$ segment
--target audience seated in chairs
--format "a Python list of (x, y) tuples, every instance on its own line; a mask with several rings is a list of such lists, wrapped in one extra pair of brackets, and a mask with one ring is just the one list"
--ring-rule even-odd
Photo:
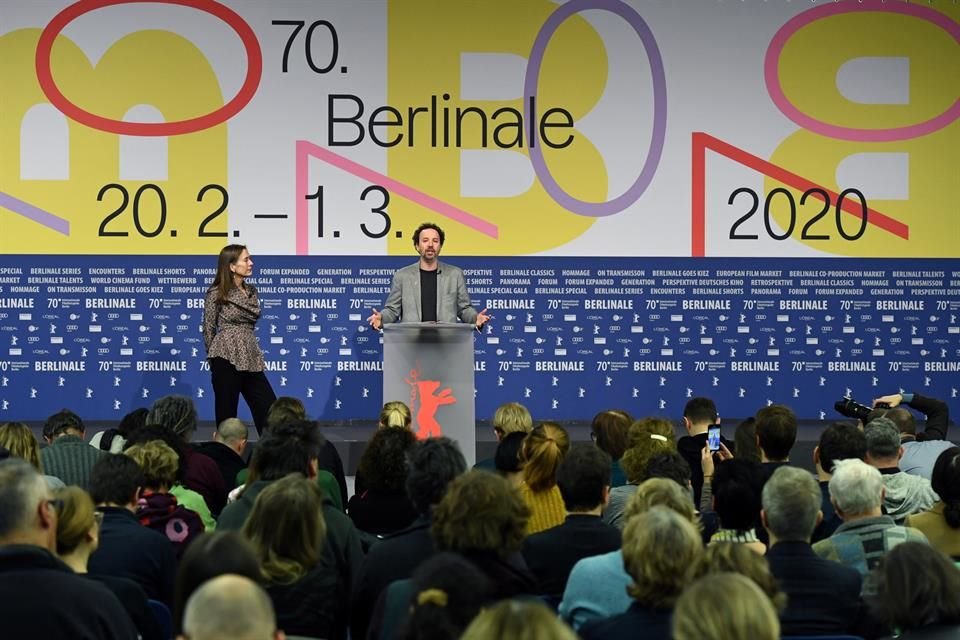
[(892, 516), (882, 514), (884, 490), (882, 476), (877, 469), (858, 459), (837, 460), (829, 486), (833, 506), (843, 523), (831, 536), (814, 544), (813, 549), (819, 556), (854, 568), (864, 576), (876, 567), (882, 557), (898, 544), (909, 541), (927, 542), (926, 537), (918, 530), (897, 525)]
[(699, 530), (686, 518), (665, 506), (654, 506), (647, 511), (629, 519), (623, 533), (623, 564), (633, 580), (628, 590), (634, 601), (626, 612), (604, 619), (589, 622), (581, 627), (580, 634), (584, 640), (635, 638), (638, 629), (643, 629), (644, 637), (651, 640), (670, 640), (670, 621), (674, 604), (687, 585), (700, 573), (703, 556), (703, 546)]
[(64, 409), (47, 419), (43, 429), (43, 437), (49, 445), (41, 451), (40, 456), (44, 472), (59, 479), (66, 485), (76, 485), (86, 489), (88, 485), (90, 474), (94, 465), (104, 453), (87, 445), (84, 441), (85, 427), (83, 420), (74, 412)]
[(481, 612), (462, 635), (461, 640), (576, 640), (577, 636), (545, 606), (535, 601), (507, 600)]
[(416, 442), (416, 435), (406, 428), (383, 428), (374, 433), (360, 459), (357, 473), (364, 481), (348, 504), (349, 515), (358, 529), (375, 536), (393, 533), (406, 527), (416, 518), (417, 513), (406, 493), (405, 484), (407, 473), (407, 455)]
[[(500, 440), (493, 461), (494, 471), (504, 477), (513, 485), (519, 487), (523, 480), (523, 464), (521, 460), (522, 449), (527, 433), (519, 431), (515, 431), (507, 434)], [(474, 468), (484, 468), (477, 464)]]
[(628, 432), (628, 447), (622, 457), (620, 462), (628, 484), (612, 488), (610, 498), (603, 512), (603, 521), (620, 529), (624, 526), (623, 512), (632, 495), (637, 491), (637, 486), (648, 478), (648, 464), (653, 457), (666, 453), (676, 453), (677, 449), (673, 424), (663, 418), (642, 418), (631, 425)]
[(99, 546), (89, 559), (88, 566), (91, 573), (129, 578), (141, 586), (149, 598), (172, 607), (176, 565), (175, 551), (165, 535), (141, 525), (135, 514), (144, 483), (143, 473), (135, 461), (122, 454), (107, 454), (94, 466), (90, 480), (91, 497), (103, 515), (99, 533)]
[(563, 524), (529, 536), (524, 542), (523, 555), (530, 570), (537, 579), (539, 593), (553, 598), (559, 603), (572, 568), (581, 559), (618, 550), (621, 545), (620, 530), (601, 521), (601, 513), (608, 500), (610, 491), (610, 456), (598, 447), (585, 444), (578, 444), (573, 446), (560, 464), (557, 474), (557, 481), (564, 503), (567, 515)]
[(188, 601), (184, 618), (184, 633), (181, 640), (284, 640), (285, 634), (278, 629), (275, 614), (270, 599), (261, 587), (248, 578), (236, 575), (224, 575), (212, 579), (201, 586)]
[(779, 640), (780, 628), (775, 608), (757, 585), (747, 577), (734, 573), (714, 573), (706, 576), (693, 583), (680, 597), (675, 609), (672, 627), (674, 640)]
[(97, 432), (90, 438), (89, 445), (94, 448), (112, 453), (121, 453), (125, 445), (129, 434), (146, 425), (146, 418), (150, 410), (143, 407), (133, 410), (124, 416), (116, 427)]
[(5, 638), (84, 638), (108, 640), (137, 638), (137, 630), (115, 595), (105, 587), (75, 574), (73, 570), (54, 555), (57, 542), (57, 503), (42, 476), (26, 461), (16, 458), (0, 461), (0, 624)]
[(591, 438), (597, 447), (609, 455), (611, 459), (611, 488), (627, 484), (627, 478), (620, 464), (621, 459), (628, 446), (628, 430), (634, 420), (630, 414), (621, 410), (609, 410), (598, 413), (593, 419), (591, 425)]
[(93, 501), (83, 489), (72, 486), (58, 490), (55, 494), (58, 508), (57, 529), (57, 556), (75, 572), (102, 585), (111, 591), (121, 603), (135, 625), (142, 640), (169, 640), (163, 636), (161, 627), (151, 609), (145, 592), (137, 583), (127, 578), (102, 574), (88, 573), (88, 558), (99, 545), (99, 529), (102, 513), (97, 512)]
[(762, 470), (752, 463), (734, 458), (720, 461), (716, 465), (711, 484), (713, 509), (719, 520), (719, 530), (711, 536), (710, 543), (726, 541), (745, 544), (754, 551), (762, 555), (766, 550), (766, 545), (759, 540), (755, 528), (761, 508), (759, 483)]
[(217, 427), (214, 432), (212, 441), (193, 444), (194, 448), (214, 461), (220, 471), (225, 486), (229, 491), (238, 486), (237, 477), (239, 473), (247, 468), (247, 462), (243, 457), (248, 445), (248, 426), (238, 418), (228, 418), (221, 422)]
[(175, 632), (180, 634), (187, 600), (202, 584), (220, 575), (229, 574), (241, 575), (260, 583), (262, 578), (259, 561), (254, 548), (250, 542), (237, 531), (219, 531), (212, 533), (206, 533), (196, 539), (185, 552), (180, 562), (177, 574), (172, 615)]
[(828, 537), (843, 523), (836, 513), (830, 500), (829, 483), (836, 460), (847, 459), (863, 459), (866, 454), (866, 440), (862, 430), (852, 423), (836, 422), (825, 429), (821, 434), (818, 445), (814, 449), (813, 456), (821, 497), (822, 520), (814, 530), (812, 542), (817, 542)]
[(157, 440), (131, 446), (123, 454), (134, 460), (143, 471), (144, 487), (137, 504), (136, 516), (142, 525), (164, 534), (173, 546), (178, 559), (192, 540), (204, 532), (205, 528), (202, 520), (198, 513), (179, 504), (178, 498), (169, 491), (175, 480), (178, 461), (176, 453), (164, 442)]
[[(9, 422), (0, 425), (0, 447), (5, 449), (8, 455), (23, 459), (30, 463), (39, 473), (43, 474), (39, 443), (28, 426), (21, 422)], [(62, 480), (54, 476), (44, 475), (50, 489), (54, 490), (66, 486)]]
[[(583, 559), (576, 564), (571, 572), (559, 608), (560, 615), (577, 630), (589, 621), (608, 617), (625, 612), (630, 606), (632, 601), (626, 590), (633, 580), (625, 570), (622, 550)], [(701, 524), (687, 490), (674, 481), (666, 478), (652, 478), (642, 483), (628, 504), (624, 514), (625, 522), (657, 505), (672, 509), (688, 521), (699, 531)]]
[(532, 430), (525, 439), (521, 451), (521, 461), (523, 468), (523, 481), (519, 486), (520, 492), (530, 511), (530, 515), (527, 525), (527, 534), (533, 534), (561, 524), (565, 518), (563, 500), (556, 482), (556, 473), (560, 463), (570, 447), (569, 437), (565, 429), (558, 424), (551, 422), (543, 422)]
[(932, 481), (932, 488), (941, 498), (929, 511), (908, 516), (905, 523), (909, 527), (913, 527), (923, 532), (932, 546), (955, 560), (960, 562), (960, 447), (951, 447), (940, 454), (933, 468)]
[(943, 640), (960, 637), (960, 571), (946, 555), (925, 544), (908, 541), (891, 550), (883, 560), (875, 575), (875, 595), (868, 597), (874, 616), (900, 632), (897, 637), (906, 640)]
[(339, 606), (337, 596), (350, 586), (340, 583), (338, 573), (319, 561), (327, 530), (322, 511), (323, 497), (316, 483), (300, 474), (291, 474), (270, 484), (259, 493), (242, 532), (252, 543), (257, 554), (266, 589), (273, 603), (279, 626), (287, 633), (318, 638), (343, 639), (347, 636), (348, 611)]
[(407, 494), (419, 515), (407, 528), (386, 537), (372, 547), (361, 565), (352, 596), (351, 617), (351, 632), (353, 638), (364, 638), (371, 613), (380, 593), (393, 581), (409, 578), (417, 567), (435, 553), (430, 531), (433, 509), (440, 502), (450, 482), (466, 470), (466, 463), (457, 443), (446, 437), (420, 440), (410, 452), (406, 488)]
[[(502, 443), (506, 437), (514, 433), (521, 433), (521, 439), (533, 429), (533, 419), (525, 406), (517, 402), (510, 402), (497, 407), (492, 420), (492, 426), (497, 442)], [(494, 471), (498, 469), (495, 465), (495, 457), (477, 461), (474, 468)]]
[(918, 475), (904, 473), (899, 467), (899, 461), (903, 453), (899, 430), (891, 420), (882, 417), (869, 422), (864, 429), (866, 444), (866, 462), (880, 471), (885, 489), (883, 503), (885, 513), (893, 518), (897, 524), (902, 524), (908, 515), (929, 510), (940, 499), (932, 488), (930, 480)]
[[(683, 421), (687, 434), (677, 441), (677, 449), (690, 467), (692, 472), (691, 482), (693, 490), (694, 504), (699, 505), (701, 500), (701, 493), (704, 482), (700, 461), (703, 448), (707, 445), (708, 429), (712, 426), (719, 424), (720, 419), (715, 402), (711, 399), (706, 397), (694, 397), (687, 401), (683, 413)], [(721, 435), (721, 441), (728, 450), (733, 449), (733, 444)]]
[(763, 505), (762, 518), (769, 535), (770, 545), (767, 555), (770, 568), (788, 598), (787, 606), (780, 616), (783, 635), (820, 635), (853, 633), (859, 628), (861, 576), (855, 569), (821, 558), (815, 554), (810, 545), (812, 533), (821, 518), (820, 506), (821, 494), (816, 482), (808, 471), (794, 467), (780, 467), (771, 477), (763, 489), (762, 498)]

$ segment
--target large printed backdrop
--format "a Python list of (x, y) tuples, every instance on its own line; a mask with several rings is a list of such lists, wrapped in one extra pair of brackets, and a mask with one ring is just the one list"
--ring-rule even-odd
[(448, 232), (444, 256), (468, 270), (473, 298), (497, 317), (477, 339), (477, 407), (485, 417), (502, 401), (520, 399), (545, 418), (586, 418), (609, 406), (675, 415), (690, 395), (713, 395), (726, 416), (746, 415), (767, 402), (788, 402), (805, 418), (830, 418), (832, 401), (849, 392), (862, 400), (901, 388), (954, 399), (960, 359), (960, 274), (955, 199), (959, 147), (960, 5), (944, 0), (929, 2), (665, 2), (657, 0), (495, 1), (275, 2), (44, 0), (0, 8), (0, 312), (0, 419), (39, 419), (66, 404), (93, 418), (110, 419), (167, 392), (190, 393), (206, 418), (213, 412), (199, 331), (202, 299), (219, 248), (231, 241), (251, 246), (266, 307), (259, 332), (278, 392), (303, 397), (314, 415), (326, 419), (370, 418), (380, 404), (380, 340), (361, 321), (384, 299), (392, 270), (412, 260), (411, 231), (421, 220), (437, 220)]

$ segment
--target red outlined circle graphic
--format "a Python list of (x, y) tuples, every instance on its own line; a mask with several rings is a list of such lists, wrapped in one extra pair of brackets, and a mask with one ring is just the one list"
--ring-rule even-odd
[[(41, 88), (49, 101), (66, 116), (75, 121), (95, 129), (120, 135), (139, 136), (171, 136), (191, 133), (211, 128), (228, 120), (241, 111), (250, 101), (257, 91), (262, 75), (263, 62), (261, 49), (255, 33), (246, 21), (232, 10), (213, 0), (81, 0), (69, 6), (52, 18), (43, 30), (39, 38), (35, 59), (36, 74)], [(85, 110), (73, 103), (60, 91), (53, 78), (51, 67), (51, 51), (57, 37), (67, 25), (82, 15), (98, 9), (119, 5), (147, 3), (177, 5), (204, 11), (220, 19), (232, 28), (241, 39), (247, 58), (247, 73), (241, 88), (231, 100), (215, 111), (193, 118), (178, 121), (157, 123), (129, 122), (103, 117)]]

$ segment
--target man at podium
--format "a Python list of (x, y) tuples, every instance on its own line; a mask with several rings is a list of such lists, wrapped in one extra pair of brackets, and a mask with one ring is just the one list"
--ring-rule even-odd
[(441, 322), (454, 323), (458, 321), (475, 325), (478, 330), (491, 318), (486, 309), (478, 313), (472, 305), (461, 269), (438, 260), (445, 237), (443, 230), (435, 224), (427, 222), (420, 225), (414, 232), (413, 243), (420, 257), (418, 262), (398, 270), (393, 277), (390, 292), (381, 312), (375, 309), (367, 320), (371, 327), (378, 330), (385, 324), (396, 322)]

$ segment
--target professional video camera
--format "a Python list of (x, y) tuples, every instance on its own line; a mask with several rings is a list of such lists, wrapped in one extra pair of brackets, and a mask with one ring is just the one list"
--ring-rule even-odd
[(856, 419), (865, 424), (874, 409), (884, 409), (889, 408), (889, 404), (885, 403), (879, 403), (873, 408), (856, 402), (854, 399), (845, 397), (835, 403), (834, 408), (837, 412), (846, 417)]

